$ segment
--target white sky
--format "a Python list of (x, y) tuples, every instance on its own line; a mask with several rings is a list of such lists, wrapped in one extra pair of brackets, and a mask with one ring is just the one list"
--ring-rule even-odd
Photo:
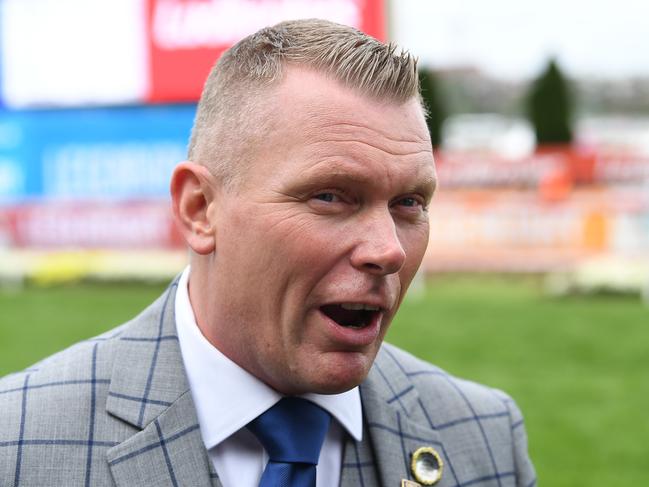
[(420, 57), (421, 64), (432, 67), (445, 67), (474, 65), (495, 76), (510, 78), (528, 77), (536, 74), (549, 56), (554, 54), (565, 69), (572, 75), (586, 76), (625, 77), (633, 75), (649, 75), (649, 0), (390, 0), (389, 4), (390, 20), (390, 38)]

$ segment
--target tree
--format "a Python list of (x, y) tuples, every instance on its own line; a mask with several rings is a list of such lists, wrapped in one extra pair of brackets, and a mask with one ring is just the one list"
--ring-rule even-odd
[(571, 89), (554, 59), (550, 59), (546, 68), (532, 84), (527, 97), (527, 110), (529, 118), (535, 130), (537, 145), (548, 144), (568, 144), (572, 142), (573, 136), (572, 120), (573, 100)]
[(433, 147), (437, 148), (441, 145), (442, 139), (442, 129), (443, 123), (447, 116), (447, 112), (440, 91), (440, 84), (436, 75), (431, 70), (419, 69), (419, 81), (424, 105), (427, 111), (427, 123)]

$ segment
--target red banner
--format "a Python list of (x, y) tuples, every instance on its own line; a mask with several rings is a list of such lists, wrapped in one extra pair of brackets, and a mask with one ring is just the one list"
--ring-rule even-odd
[(373, 36), (383, 40), (385, 36), (384, 0), (147, 0), (147, 36), (149, 48), (149, 87), (148, 102), (171, 102), (196, 101), (199, 97), (204, 82), (212, 66), (221, 54), (235, 42), (261, 28), (287, 19), (308, 18), (324, 18), (356, 27)]
[(62, 202), (46, 204), (30, 204), (7, 208), (0, 207), (0, 245), (3, 239), (8, 247), (51, 249), (60, 248), (125, 248), (132, 249), (169, 248), (182, 247), (181, 240), (174, 226), (169, 201), (153, 202), (104, 203), (100, 202)]

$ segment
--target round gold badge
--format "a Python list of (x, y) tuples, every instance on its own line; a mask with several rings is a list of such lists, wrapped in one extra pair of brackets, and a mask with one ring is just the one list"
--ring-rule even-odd
[(443, 468), (443, 463), (438, 453), (432, 447), (420, 447), (412, 454), (411, 469), (414, 476), (417, 481), (424, 485), (432, 485), (441, 480)]

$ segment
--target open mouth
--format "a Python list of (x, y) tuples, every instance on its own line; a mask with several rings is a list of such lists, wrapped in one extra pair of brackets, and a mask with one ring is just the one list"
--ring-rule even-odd
[(356, 303), (342, 303), (340, 304), (333, 304), (325, 305), (320, 308), (323, 313), (332, 320), (341, 326), (351, 328), (363, 328), (372, 323), (381, 311), (379, 307)]

